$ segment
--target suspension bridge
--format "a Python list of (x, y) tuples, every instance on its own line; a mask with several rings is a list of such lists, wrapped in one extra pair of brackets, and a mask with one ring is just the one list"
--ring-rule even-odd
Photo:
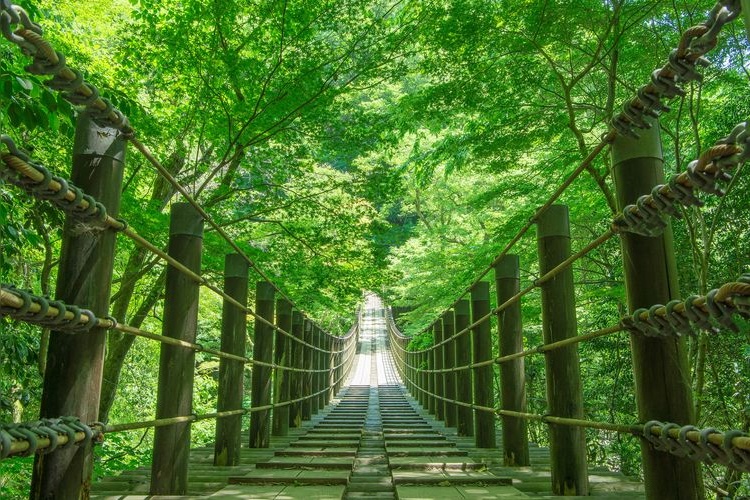
[[(32, 59), (28, 72), (51, 77), (46, 84), (80, 108), (70, 180), (31, 158), (10, 136), (0, 135), (3, 181), (66, 212), (66, 224), (54, 299), (6, 283), (0, 289), (0, 315), (51, 330), (40, 420), (0, 424), (0, 460), (35, 454), (31, 498), (169, 498), (207, 496), (231, 498), (517, 498), (560, 495), (691, 499), (703, 497), (699, 463), (718, 463), (738, 472), (750, 471), (750, 437), (744, 431), (696, 427), (686, 368), (684, 337), (695, 332), (738, 328), (736, 318), (750, 316), (750, 276), (744, 275), (705, 294), (679, 298), (669, 220), (682, 207), (701, 206), (701, 196), (718, 196), (750, 154), (747, 122), (740, 123), (680, 173), (665, 180), (657, 119), (686, 83), (700, 78), (699, 70), (723, 27), (740, 15), (739, 1), (718, 1), (705, 22), (687, 30), (668, 60), (612, 120), (610, 130), (509, 241), (500, 253), (429, 327), (433, 345), (419, 349), (398, 328), (389, 308), (369, 294), (350, 330), (342, 337), (325, 331), (281, 290), (137, 137), (128, 119), (54, 49), (22, 7), (0, 0), (0, 27), (5, 38)], [(156, 416), (150, 421), (119, 423), (97, 422), (106, 332), (117, 332), (161, 343)], [(577, 345), (604, 336), (630, 335), (638, 420), (628, 424), (586, 420)], [(162, 334), (124, 323), (108, 314), (117, 235), (128, 239), (167, 264)], [(621, 238), (629, 313), (610, 327), (578, 333), (572, 264), (613, 238)], [(130, 143), (184, 199), (172, 204), (168, 247), (163, 249), (118, 216), (125, 151)], [(569, 210), (557, 200), (605, 150), (610, 150), (619, 211), (602, 234), (575, 252), (571, 251)], [(152, 466), (91, 482), (95, 445), (114, 432), (154, 428)], [(586, 430), (632, 435), (642, 443), (643, 483), (587, 465)], [(194, 414), (195, 353), (216, 357), (220, 364), (216, 412)], [(195, 342), (201, 286), (223, 299), (221, 347), (214, 349)], [(537, 355), (545, 356), (548, 412), (537, 415), (526, 410), (524, 358)], [(201, 270), (203, 232), (207, 224), (227, 245), (223, 287)], [(540, 291), (544, 343), (530, 349), (524, 342), (520, 310), (523, 297)], [(517, 256), (510, 252), (535, 227), (540, 276), (522, 289)], [(214, 447), (191, 449), (191, 423), (216, 419)], [(528, 421), (548, 424), (550, 449), (528, 442)], [(251, 388), (243, 389), (245, 368), (251, 368)], [(500, 376), (500, 402), (495, 401), (496, 369)], [(495, 287), (497, 306), (490, 305), (490, 285)], [(248, 317), (254, 321), (252, 339), (247, 335)], [(251, 295), (250, 271), (259, 278)], [(497, 319), (497, 336), (491, 330), (491, 320)]]

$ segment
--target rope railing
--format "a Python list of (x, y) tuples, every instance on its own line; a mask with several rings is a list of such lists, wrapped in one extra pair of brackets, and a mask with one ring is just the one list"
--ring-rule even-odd
[[(195, 414), (118, 424), (105, 424), (101, 423), (83, 424), (77, 417), (62, 417), (55, 419), (42, 419), (34, 422), (11, 424), (0, 424), (0, 460), (12, 456), (26, 456), (36, 453), (47, 454), (58, 449), (64, 449), (73, 445), (81, 445), (92, 441), (100, 443), (104, 434), (168, 426), (180, 423), (191, 423), (203, 420), (217, 419), (253, 413), (291, 405), (316, 397), (329, 391), (349, 375), (345, 373), (321, 390), (305, 396), (261, 406), (201, 414)], [(356, 349), (349, 349), (348, 357), (341, 363), (326, 371), (332, 371), (350, 362), (356, 354)]]
[[(301, 369), (262, 361), (217, 350), (195, 343), (161, 335), (118, 322), (112, 317), (99, 318), (89, 311), (76, 306), (38, 296), (8, 285), (0, 285), (0, 315), (7, 315), (17, 320), (70, 333), (87, 333), (94, 327), (113, 330), (162, 343), (212, 355), (218, 358), (240, 361), (248, 365), (256, 365), (286, 371), (310, 373), (325, 373), (329, 369)], [(344, 353), (347, 348), (336, 350), (328, 350), (316, 347), (317, 351), (332, 354)], [(344, 336), (336, 338), (342, 341), (348, 341), (356, 330), (356, 325)]]
[[(739, 16), (741, 0), (720, 0), (713, 6), (705, 22), (691, 27), (683, 31), (677, 48), (670, 53), (667, 64), (651, 73), (651, 82), (639, 88), (634, 97), (624, 103), (622, 112), (612, 119), (608, 131), (576, 168), (547, 199), (515, 234), (500, 252), (459, 295), (453, 302), (437, 315), (437, 319), (451, 309), (500, 262), (584, 171), (589, 169), (600, 153), (620, 135), (638, 137), (636, 130), (652, 128), (646, 118), (656, 118), (671, 109), (662, 101), (686, 94), (681, 84), (702, 79), (702, 74), (697, 71), (697, 67), (710, 64), (703, 56), (713, 49), (718, 41), (718, 35), (724, 26)], [(624, 230), (635, 232), (657, 230), (664, 225), (651, 216), (643, 217), (655, 208), (667, 205), (666, 211), (674, 202), (670, 193), (660, 186), (659, 193), (652, 193), (653, 200), (639, 203), (636, 207), (628, 206), (623, 214), (617, 216), (613, 230), (617, 232)], [(703, 166), (694, 165), (695, 172), (670, 183), (669, 187), (675, 188), (675, 198), (690, 203), (690, 195), (680, 192), (703, 186), (710, 188), (718, 180), (723, 181), (727, 180), (726, 174), (720, 172), (712, 178), (713, 170), (704, 171)], [(741, 142), (748, 142), (748, 135), (743, 128)], [(729, 152), (730, 148), (721, 150), (722, 154)], [(726, 146), (726, 142), (720, 141), (719, 145)]]
[[(423, 388), (417, 383), (412, 383), (412, 387), (425, 395), (440, 401), (482, 412), (551, 424), (611, 431), (641, 437), (649, 441), (657, 450), (698, 461), (710, 463), (718, 463), (742, 471), (750, 471), (750, 435), (740, 430), (721, 432), (712, 427), (708, 427), (702, 430), (692, 425), (681, 426), (673, 423), (664, 423), (654, 420), (641, 424), (621, 424), (505, 410), (449, 398)], [(428, 373), (446, 373), (453, 370), (432, 370), (422, 369), (409, 364), (403, 359), (402, 352), (411, 352), (401, 348), (391, 351), (399, 361), (396, 365), (400, 375), (406, 379), (406, 374), (401, 370), (402, 366)], [(408, 337), (389, 325), (389, 335), (403, 340)], [(541, 351), (529, 350), (518, 354), (533, 354)], [(604, 333), (606, 329), (595, 332), (599, 336), (615, 332)], [(489, 363), (474, 363), (472, 367), (485, 366)], [(494, 358), (490, 363), (496, 363), (501, 358)], [(398, 342), (390, 342), (391, 346), (398, 346)], [(553, 348), (553, 344), (547, 344), (547, 350)], [(625, 327), (618, 327), (618, 331), (623, 331)], [(575, 339), (580, 342), (585, 339)]]
[[(0, 135), (0, 142), (6, 146), (10, 153), (0, 155), (0, 159), (8, 166), (8, 170), (0, 171), (0, 177), (20, 187), (30, 194), (40, 199), (51, 200), (58, 207), (85, 223), (94, 222), (101, 226), (120, 232), (140, 246), (158, 257), (198, 284), (205, 287), (275, 331), (296, 342), (319, 351), (320, 349), (296, 337), (259, 315), (250, 307), (241, 303), (203, 277), (193, 271), (139, 234), (123, 218), (114, 218), (108, 214), (103, 205), (65, 179), (51, 174), (48, 169), (32, 160), (17, 148), (11, 138), (5, 135)], [(14, 178), (7, 173), (13, 170), (24, 179)]]

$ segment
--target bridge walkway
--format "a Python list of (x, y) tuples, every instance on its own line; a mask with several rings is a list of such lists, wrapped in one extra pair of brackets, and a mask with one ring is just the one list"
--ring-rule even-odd
[[(442, 499), (546, 498), (551, 496), (548, 449), (535, 446), (531, 447), (532, 467), (503, 467), (500, 450), (475, 448), (473, 437), (462, 437), (429, 414), (406, 391), (398, 375), (388, 346), (384, 313), (380, 301), (374, 296), (367, 301), (354, 367), (345, 386), (327, 407), (284, 437), (272, 436), (270, 449), (243, 448), (241, 465), (232, 467), (213, 467), (213, 446), (192, 449), (188, 496), (148, 496), (150, 468), (131, 470), (95, 483), (92, 498), (125, 500), (209, 497), (232, 499), (312, 500), (362, 498), (413, 500)], [(645, 498), (642, 484), (617, 473), (594, 469), (589, 476), (593, 496), (616, 498)]]

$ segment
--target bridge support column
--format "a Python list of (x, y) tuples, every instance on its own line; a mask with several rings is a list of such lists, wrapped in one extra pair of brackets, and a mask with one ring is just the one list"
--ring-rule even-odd
[[(473, 386), (474, 404), (494, 409), (494, 365), (486, 365), (473, 368)], [(492, 351), (491, 326), (489, 318), (473, 327), (471, 334), (473, 349), (473, 362), (477, 363), (493, 359)], [(475, 445), (480, 448), (496, 448), (495, 421), (496, 417), (494, 412), (475, 410)], [(489, 283), (485, 281), (480, 281), (471, 288), (471, 302), (472, 324), (490, 313), (490, 306)]]
[(325, 396), (324, 400), (326, 405), (330, 403), (333, 397), (335, 389), (334, 385), (335, 381), (335, 372), (334, 368), (335, 364), (335, 355), (333, 352), (335, 349), (335, 345), (333, 337), (327, 334), (324, 334), (324, 345), (328, 352), (325, 354), (327, 371), (324, 388), (328, 388), (324, 395)]
[[(588, 495), (585, 432), (579, 427), (550, 425), (550, 443), (552, 490), (555, 495)], [(571, 345), (545, 353), (548, 408), (552, 415), (571, 418), (583, 419), (583, 399), (577, 346)], [(577, 327), (572, 269), (569, 267), (541, 286), (543, 335), (546, 344), (577, 336)], [(547, 273), (570, 256), (570, 235), (567, 205), (553, 205), (541, 215), (537, 223), (538, 251), (541, 274)]]
[[(254, 337), (253, 360), (271, 364), (274, 360), (273, 354), (274, 332), (273, 328), (274, 314), (274, 303), (275, 289), (271, 284), (260, 280), (256, 285), (256, 306), (255, 311), (257, 315), (254, 324)], [(251, 398), (251, 408), (255, 409), (264, 406), (271, 405), (272, 371), (269, 367), (255, 364), (252, 369)], [(268, 409), (251, 412), (249, 439), (249, 448), (268, 448), (270, 443), (270, 421), (271, 413)]]
[[(152, 495), (184, 495), (187, 491), (187, 473), (190, 445), (190, 422), (155, 428), (150, 491)], [(161, 344), (156, 413), (157, 419), (189, 415), (193, 413), (192, 407), (195, 355), (193, 350)], [(170, 265), (167, 270), (162, 335), (193, 343), (196, 337), (199, 295), (199, 285), (194, 281)], [(168, 254), (196, 273), (200, 275), (203, 228), (203, 220), (195, 209), (187, 203), (176, 203), (171, 206), (170, 233)]]
[[(53, 331), (50, 337), (41, 406), (41, 416), (54, 418), (64, 415), (78, 416), (84, 423), (97, 421), (106, 335), (101, 329), (94, 328), (88, 335), (75, 335)], [(97, 316), (106, 316), (108, 312), (116, 234), (112, 231), (74, 231), (78, 223), (67, 216), (65, 224), (55, 298), (89, 309)], [(76, 185), (102, 203), (110, 215), (116, 216), (119, 211), (126, 142), (116, 130), (95, 125), (86, 113), (79, 113), (73, 152), (72, 179)], [(47, 455), (35, 455), (31, 497), (79, 498), (89, 489), (93, 467), (92, 444), (84, 446), (76, 446)]]
[[(473, 402), (472, 391), (472, 369), (465, 369), (456, 372), (457, 396), (458, 401), (471, 404)], [(457, 337), (455, 345), (456, 353), (456, 366), (464, 366), (469, 365), (472, 361), (472, 352), (470, 332), (466, 332)], [(459, 404), (458, 409), (457, 434), (461, 436), (474, 436), (474, 428), (473, 409)], [(455, 319), (455, 328), (457, 333), (466, 329), (470, 323), (469, 318), (469, 312), (470, 308), (468, 299), (461, 299), (454, 305)]]
[[(290, 399), (294, 400), (303, 396), (303, 372), (297, 371), (305, 368), (304, 363), (304, 346), (299, 342), (291, 341), (291, 366), (296, 370), (289, 373), (290, 381)], [(292, 328), (291, 332), (297, 340), (304, 341), (303, 320), (303, 315), (295, 309), (292, 314)], [(290, 404), (289, 415), (289, 427), (300, 427), (302, 422), (302, 402), (295, 402)]]
[[(308, 371), (302, 374), (302, 394), (306, 397), (301, 403), (301, 414), (303, 420), (310, 420), (313, 414), (313, 397), (311, 397), (313, 391), (314, 373)], [(311, 370), (315, 369), (315, 351), (305, 344), (303, 347), (303, 362), (305, 370)], [(309, 344), (313, 343), (313, 327), (312, 323), (308, 318), (303, 318), (303, 333), (304, 341)], [(314, 412), (317, 413), (317, 406)]]
[(428, 374), (424, 370), (429, 368), (428, 359), (430, 355), (430, 351), (427, 351), (419, 353), (419, 366), (421, 369), (419, 373), (419, 387), (423, 388), (419, 392), (422, 396), (422, 407), (429, 412), (430, 410), (430, 398), (427, 394), (430, 390), (427, 382)]
[[(445, 420), (445, 402), (443, 398), (445, 397), (444, 388), (444, 373), (436, 372), (434, 379), (434, 391), (437, 397), (435, 399), (435, 415), (438, 420)], [(444, 345), (440, 345), (434, 351), (434, 366), (437, 371), (443, 368)], [(435, 344), (442, 342), (443, 338), (443, 324), (440, 318), (433, 324), (433, 332)]]
[[(244, 389), (244, 362), (221, 358), (219, 362), (219, 385), (217, 403), (217, 412), (242, 408)], [(227, 417), (216, 421), (214, 466), (234, 466), (239, 464), (240, 455), (242, 415)], [(247, 317), (246, 312), (224, 299), (223, 303), (222, 321), (221, 351), (245, 357), (247, 326)], [(247, 304), (248, 290), (248, 263), (240, 254), (229, 254), (225, 256), (224, 279), (224, 292), (242, 304)]]
[[(273, 410), (272, 423), (272, 435), (277, 436), (287, 436), (289, 429), (289, 404), (278, 405), (287, 402), (290, 398), (290, 371), (276, 368), (274, 372), (274, 389), (273, 400), (276, 405)], [(275, 364), (284, 367), (290, 367), (290, 352), (292, 340), (277, 330), (275, 336), (274, 356)], [(292, 333), (292, 305), (286, 298), (279, 298), (276, 302), (276, 326), (280, 329), (289, 333)]]
[[(435, 415), (436, 413), (436, 398), (434, 397), (436, 380), (437, 376), (435, 373), (429, 372), (426, 375), (426, 380), (427, 390), (429, 394), (427, 400), (427, 409), (430, 414)], [(434, 370), (437, 350), (434, 346), (435, 340), (434, 324), (427, 328), (432, 335), (433, 339), (432, 346), (427, 352), (426, 354), (427, 370)]]
[[(456, 427), (458, 418), (458, 408), (456, 404), (450, 401), (456, 400), (456, 372), (446, 372), (444, 380), (444, 390), (445, 396), (448, 400), (445, 405), (445, 422), (447, 427)], [(445, 348), (443, 352), (443, 367), (450, 370), (456, 366), (455, 359), (455, 340), (451, 340), (445, 344)], [(455, 334), (455, 326), (454, 313), (452, 310), (443, 314), (442, 318), (443, 326), (443, 338), (449, 338)]]
[[(327, 372), (321, 370), (326, 370), (328, 365), (327, 354), (326, 352), (318, 350), (316, 351), (317, 357), (317, 367), (318, 371), (316, 375), (316, 380), (317, 386), (315, 390), (318, 394), (316, 398), (316, 410), (322, 410), (325, 406), (325, 401), (326, 395), (323, 391), (326, 385), (327, 376)], [(315, 338), (316, 340), (315, 345), (320, 349), (325, 349), (325, 344), (324, 333), (322, 329), (316, 325), (314, 327), (316, 335)]]
[[(685, 343), (683, 338), (659, 338), (631, 335), (631, 346), (639, 420), (646, 421), (654, 419), (685, 425), (695, 423)], [(627, 233), (621, 235), (625, 280), (629, 310), (666, 303), (679, 296), (671, 226), (667, 226), (662, 236), (648, 237)], [(612, 145), (612, 161), (618, 206), (620, 210), (629, 204), (634, 204), (639, 196), (649, 193), (655, 185), (664, 183), (663, 161), (658, 122), (651, 129), (639, 131), (640, 140), (619, 136)], [(672, 499), (692, 499), (703, 498), (703, 488), (699, 465), (690, 460), (655, 450), (650, 444), (642, 440), (641, 447), (647, 498)]]
[[(527, 412), (524, 358), (520, 358), (500, 364), (502, 409), (519, 412)], [(529, 466), (529, 457), (527, 423), (525, 419), (506, 416), (502, 416), (502, 423), (504, 462), (505, 466)], [(522, 320), (521, 302), (517, 301), (498, 314), (499, 356), (511, 355), (523, 350)], [(494, 265), (496, 283), (497, 303), (501, 305), (520, 291), (519, 257), (515, 255), (506, 255)]]

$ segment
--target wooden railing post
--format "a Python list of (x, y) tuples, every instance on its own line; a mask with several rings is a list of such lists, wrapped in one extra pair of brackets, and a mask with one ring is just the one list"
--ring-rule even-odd
[[(254, 324), (254, 337), (253, 360), (271, 364), (274, 358), (273, 354), (274, 332), (273, 326), (274, 316), (274, 303), (275, 289), (271, 284), (260, 280), (256, 285), (256, 304), (255, 313), (260, 317), (256, 317)], [(251, 408), (257, 408), (271, 404), (272, 372), (271, 368), (255, 364), (252, 368), (251, 395)], [(249, 439), (249, 448), (267, 448), (270, 444), (270, 409), (251, 412)]]
[[(219, 385), (217, 403), (217, 411), (235, 410), (242, 408), (244, 389), (244, 362), (222, 358), (219, 362)], [(239, 464), (241, 443), (242, 414), (219, 419), (216, 421), (214, 466), (234, 466)], [(239, 356), (245, 356), (247, 328), (247, 313), (224, 298), (223, 304), (222, 319), (221, 350)], [(249, 266), (244, 257), (238, 254), (229, 254), (225, 256), (224, 278), (224, 291), (242, 304), (247, 304), (248, 292), (248, 276)]]
[(426, 373), (422, 370), (427, 367), (425, 362), (426, 356), (426, 352), (421, 352), (419, 353), (415, 353), (418, 370), (416, 374), (416, 382), (418, 389), (417, 391), (418, 395), (418, 400), (420, 404), (425, 410), (427, 409), (426, 382)]
[[(150, 491), (154, 495), (184, 495), (187, 491), (187, 473), (190, 444), (190, 422), (155, 428), (154, 434), (153, 456)], [(195, 351), (176, 346), (161, 344), (156, 413), (156, 419), (189, 415), (193, 413), (192, 405), (195, 359)], [(197, 327), (199, 284), (170, 265), (167, 269), (162, 335), (190, 342), (195, 342)], [(200, 275), (203, 231), (203, 220), (193, 206), (186, 203), (176, 203), (171, 206), (170, 233), (168, 254), (196, 273)]]
[[(585, 431), (579, 427), (550, 425), (550, 443), (552, 490), (555, 495), (588, 495)], [(576, 344), (547, 352), (545, 356), (546, 364), (547, 395), (549, 411), (554, 416), (583, 419), (583, 401), (578, 352)], [(577, 327), (572, 269), (569, 267), (541, 286), (543, 333), (545, 344), (577, 336)], [(539, 217), (537, 224), (538, 250), (541, 274), (545, 274), (570, 256), (570, 235), (567, 205), (553, 205)]]
[[(436, 412), (436, 399), (433, 395), (435, 392), (435, 384), (437, 376), (435, 373), (427, 373), (427, 389), (430, 394), (427, 400), (428, 406), (427, 408), (429, 413), (434, 415)], [(434, 370), (435, 368), (436, 348), (432, 347), (427, 353), (427, 370)], [(435, 342), (435, 337), (433, 325), (428, 328), (433, 338), (433, 347)]]
[[(436, 371), (433, 383), (435, 393), (437, 397), (435, 399), (435, 415), (438, 420), (445, 420), (445, 401), (440, 398), (445, 398), (444, 389), (444, 374)], [(437, 347), (434, 351), (434, 366), (437, 371), (443, 368), (444, 345)], [(438, 319), (433, 326), (433, 333), (436, 345), (443, 340), (443, 327), (442, 320)]]
[[(468, 369), (456, 372), (457, 400), (464, 403), (473, 403), (472, 386), (472, 370)], [(472, 352), (470, 332), (466, 332), (457, 338), (455, 343), (456, 355), (455, 362), (457, 366), (466, 366), (472, 362)], [(472, 409), (466, 406), (458, 405), (457, 434), (461, 436), (474, 436), (474, 422)], [(468, 299), (460, 299), (454, 306), (456, 332), (465, 330), (470, 323), (470, 308)]]
[[(502, 409), (527, 413), (524, 359), (523, 357), (500, 364)], [(502, 426), (504, 461), (505, 466), (529, 466), (529, 461), (527, 423), (525, 419), (506, 416), (502, 416)], [(498, 314), (498, 323), (499, 353), (501, 357), (523, 351), (522, 313), (520, 301), (516, 301)], [(520, 291), (520, 280), (519, 259), (518, 255), (506, 255), (494, 265), (496, 283), (497, 303), (501, 305)]]
[(335, 391), (334, 383), (335, 381), (335, 373), (334, 369), (335, 363), (335, 354), (333, 354), (334, 346), (334, 341), (333, 337), (329, 335), (325, 335), (324, 340), (324, 345), (328, 352), (326, 355), (326, 359), (327, 363), (326, 366), (328, 370), (325, 383), (328, 389), (324, 394), (325, 398), (324, 400), (326, 405), (330, 403), (333, 398)]
[[(645, 422), (654, 419), (681, 425), (695, 424), (688, 365), (684, 337), (657, 338), (632, 334), (631, 343), (636, 397), (639, 419)], [(648, 237), (627, 233), (621, 235), (625, 281), (630, 312), (640, 308), (648, 308), (655, 304), (663, 304), (680, 297), (675, 261), (671, 226), (667, 226), (662, 236)], [(612, 145), (612, 161), (618, 206), (621, 211), (626, 205), (636, 203), (639, 196), (650, 193), (654, 185), (665, 183), (658, 121), (651, 129), (639, 130), (640, 140), (618, 135)], [(656, 450), (647, 441), (641, 441), (641, 449), (647, 498), (692, 500), (703, 497), (703, 487), (699, 464), (695, 462)]]
[[(304, 396), (303, 385), (303, 372), (293, 371), (290, 374), (290, 399), (296, 399)], [(291, 364), (296, 370), (305, 369), (304, 360), (304, 345), (299, 342), (292, 342), (291, 357)], [(292, 333), (297, 340), (304, 341), (303, 316), (299, 311), (294, 310), (292, 317)], [(295, 402), (290, 405), (289, 416), (289, 425), (292, 427), (300, 427), (303, 419), (301, 402)]]
[[(97, 421), (106, 335), (101, 329), (95, 328), (84, 336), (52, 331), (50, 340), (40, 412), (42, 417), (77, 416), (85, 423)], [(94, 230), (77, 231), (78, 222), (68, 217), (65, 222), (55, 298), (90, 310), (97, 316), (108, 315), (115, 242), (115, 232)], [(117, 216), (119, 211), (126, 141), (115, 129), (99, 127), (92, 122), (87, 113), (81, 112), (78, 117), (73, 153), (72, 179), (74, 183), (104, 205), (110, 215)], [(36, 455), (31, 491), (32, 498), (79, 498), (89, 489), (93, 467), (92, 444), (84, 446), (75, 446), (47, 455)]]
[[(302, 378), (303, 384), (302, 389), (302, 393), (306, 398), (301, 403), (302, 420), (310, 420), (313, 414), (317, 412), (317, 405), (313, 413), (313, 398), (309, 396), (313, 393), (314, 381), (314, 373), (310, 372), (304, 372)], [(316, 367), (315, 351), (306, 344), (303, 348), (303, 359), (305, 369), (312, 370)], [(313, 344), (313, 324), (309, 319), (304, 318), (303, 328), (304, 340), (307, 344)]]
[[(494, 409), (494, 368), (492, 364), (473, 368), (473, 386), (474, 404)], [(481, 410), (475, 410), (475, 445), (480, 448), (496, 448), (495, 413)], [(473, 350), (473, 362), (477, 363), (492, 359), (492, 350), (491, 327), (489, 318), (473, 327), (471, 334)], [(471, 288), (471, 318), (472, 324), (490, 313), (490, 306), (489, 283), (485, 281), (480, 281)]]
[[(289, 429), (289, 405), (277, 405), (284, 403), (290, 399), (290, 371), (281, 369), (274, 369), (274, 389), (273, 400), (276, 405), (273, 410), (272, 421), (272, 435), (277, 436), (287, 436)], [(284, 367), (291, 366), (290, 359), (290, 352), (292, 340), (277, 330), (275, 336), (274, 356), (275, 364)], [(292, 304), (285, 298), (279, 298), (276, 302), (276, 327), (291, 334), (292, 328)]]
[[(325, 407), (326, 401), (326, 395), (323, 391), (326, 386), (327, 372), (323, 371), (318, 371), (316, 376), (317, 382), (317, 388), (314, 390), (319, 393), (316, 399), (317, 410), (321, 410)], [(317, 370), (326, 370), (328, 366), (328, 360), (327, 355), (324, 351), (317, 350)], [(316, 337), (315, 345), (320, 349), (325, 349), (325, 333), (321, 328), (316, 325), (315, 327)]]
[[(456, 427), (458, 418), (458, 408), (456, 404), (451, 401), (456, 399), (456, 372), (447, 372), (444, 379), (445, 391), (445, 397), (450, 401), (446, 401), (445, 412), (445, 418), (446, 426), (451, 427)], [(455, 340), (451, 340), (445, 344), (445, 349), (443, 353), (443, 365), (446, 369), (456, 367), (455, 359), (456, 357)], [(449, 338), (455, 334), (455, 327), (454, 312), (451, 310), (443, 314), (442, 318), (443, 326), (443, 338)]]

